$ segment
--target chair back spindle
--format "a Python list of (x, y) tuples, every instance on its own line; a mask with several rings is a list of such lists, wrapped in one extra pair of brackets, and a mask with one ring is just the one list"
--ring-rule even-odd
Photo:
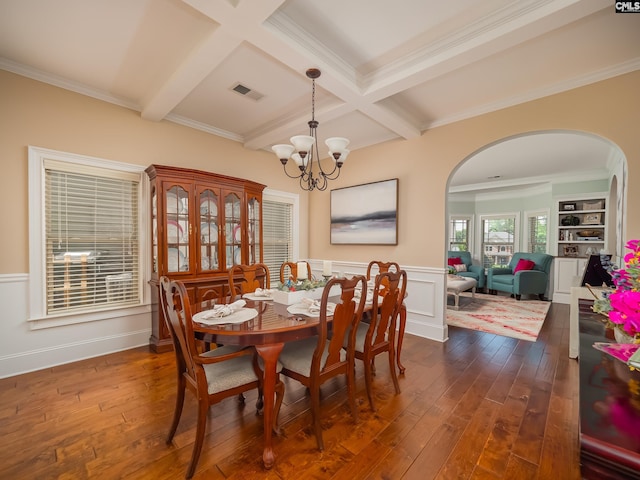
[[(392, 271), (399, 272), (401, 269), (398, 263), (393, 261), (389, 262), (385, 262), (374, 260), (369, 263), (367, 269), (366, 277), (368, 282), (369, 281), (376, 278), (375, 271), (377, 268), (378, 275), (385, 272)], [(387, 286), (386, 284), (387, 280), (385, 279), (382, 285), (384, 290)]]
[(255, 292), (256, 288), (270, 289), (270, 273), (267, 265), (259, 263), (248, 265), (236, 265), (229, 269), (228, 276), (229, 294), (232, 300), (245, 294)]
[[(290, 280), (294, 282), (298, 280), (298, 264), (295, 262), (284, 262), (280, 268), (280, 282), (283, 284)], [(306, 278), (311, 279), (312, 277), (311, 265), (307, 262), (299, 262), (305, 264), (307, 276)], [(287, 270), (289, 274), (287, 276)]]

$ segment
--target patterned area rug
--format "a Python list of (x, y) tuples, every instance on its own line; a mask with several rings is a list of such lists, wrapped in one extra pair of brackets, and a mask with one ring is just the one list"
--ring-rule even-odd
[[(460, 310), (455, 310), (447, 307), (446, 314), (446, 321), (448, 325), (477, 330), (494, 334), (530, 341), (536, 341), (549, 309), (552, 302), (529, 299), (518, 301), (508, 296), (477, 294), (474, 300), (469, 292), (460, 293)], [(453, 298), (449, 295), (448, 306), (453, 305)]]

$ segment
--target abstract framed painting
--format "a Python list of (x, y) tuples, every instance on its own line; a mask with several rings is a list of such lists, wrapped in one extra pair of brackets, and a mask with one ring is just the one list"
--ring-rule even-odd
[(331, 224), (330, 233), (330, 244), (339, 244), (398, 245), (398, 224), (397, 220), (398, 204), (398, 178), (331, 190), (330, 209)]

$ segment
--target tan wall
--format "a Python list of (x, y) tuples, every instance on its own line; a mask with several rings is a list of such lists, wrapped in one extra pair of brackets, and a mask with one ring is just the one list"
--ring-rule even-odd
[(392, 178), (399, 178), (399, 246), (341, 246), (329, 244), (329, 191), (313, 195), (310, 200), (311, 214), (315, 220), (310, 227), (310, 257), (318, 258), (367, 262), (372, 259), (395, 260), (402, 264), (421, 266), (442, 266), (446, 246), (446, 225), (445, 200), (449, 176), (456, 166), (475, 151), (498, 140), (527, 132), (561, 129), (587, 132), (598, 135), (618, 145), (628, 161), (629, 180), (626, 239), (640, 238), (640, 216), (634, 206), (640, 205), (640, 91), (640, 71), (474, 118), (430, 130), (417, 139), (409, 141), (394, 141), (353, 152), (348, 159), (341, 176), (332, 188), (348, 186)]
[[(526, 132), (555, 129), (576, 130), (600, 135), (618, 145), (627, 158), (629, 171), (628, 206), (640, 205), (640, 138), (637, 133), (640, 122), (640, 71), (606, 81), (428, 131), (416, 140), (390, 142), (353, 152), (346, 163), (341, 176), (327, 191), (301, 195), (301, 257), (359, 261), (394, 259), (405, 265), (441, 267), (445, 248), (446, 212), (445, 202), (448, 178), (457, 164), (481, 147), (504, 138)], [(138, 113), (0, 70), (0, 195), (2, 230), (0, 249), (0, 274), (28, 272), (27, 146), (31, 145), (135, 164), (161, 163), (200, 169), (256, 180), (274, 189), (300, 193), (296, 182), (285, 177), (273, 154), (245, 150), (240, 144), (169, 122), (150, 122), (141, 119)], [(399, 181), (399, 246), (338, 246), (329, 244), (329, 189), (397, 177)], [(627, 219), (627, 238), (640, 238), (640, 217), (630, 207)], [(313, 219), (307, 229), (307, 218)]]
[[(272, 153), (245, 150), (239, 143), (169, 122), (154, 122), (143, 120), (137, 112), (74, 93), (0, 70), (0, 196), (2, 233), (0, 237), (0, 274), (28, 272), (28, 175), (27, 146), (34, 146), (145, 166), (153, 163), (182, 166), (254, 180), (278, 190), (300, 193), (297, 182), (285, 177), (280, 163)], [(307, 257), (307, 215), (303, 213), (301, 221), (301, 257)], [(300, 194), (300, 212), (308, 211), (307, 194)]]

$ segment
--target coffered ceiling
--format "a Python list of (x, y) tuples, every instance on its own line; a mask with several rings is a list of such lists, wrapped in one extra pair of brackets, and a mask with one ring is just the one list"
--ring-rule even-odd
[[(322, 151), (326, 136), (349, 137), (352, 150), (398, 138), (411, 139), (432, 128), (640, 69), (640, 15), (615, 14), (613, 2), (606, 0), (470, 0), (455, 2), (427, 0), (0, 0), (0, 68), (137, 110), (145, 120), (175, 122), (238, 141), (250, 149), (268, 149), (275, 143), (288, 143), (289, 136), (307, 133), (306, 122), (310, 119), (311, 85), (304, 72), (310, 67), (321, 68), (322, 76), (317, 80), (316, 107)], [(577, 161), (570, 153), (564, 160), (550, 159), (554, 165)], [(239, 85), (251, 90), (246, 96), (233, 91)], [(518, 174), (526, 177), (526, 166)]]

